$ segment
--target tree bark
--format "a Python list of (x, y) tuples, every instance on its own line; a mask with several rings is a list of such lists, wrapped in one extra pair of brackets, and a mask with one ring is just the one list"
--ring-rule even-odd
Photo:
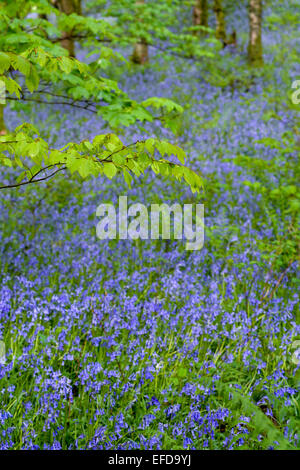
[[(142, 37), (135, 45), (131, 59), (134, 63), (142, 65), (143, 64), (147, 63), (149, 59), (148, 46)], [(140, 5), (145, 3), (145, 0), (137, 0), (135, 5)]]
[(4, 110), (5, 106), (4, 104), (0, 104), (0, 135), (5, 135), (7, 132), (7, 130), (4, 119)]
[(75, 11), (76, 14), (81, 15), (82, 15), (82, 9), (81, 0), (73, 0)]
[(263, 63), (262, 38), (261, 39), (262, 21), (262, 11), (263, 9), (262, 4), (262, 0), (249, 0), (249, 22), (250, 28), (249, 33), (248, 56), (249, 61), (251, 65), (257, 66), (261, 66)]
[[(55, 3), (59, 9), (61, 11), (67, 15), (69, 15), (73, 13), (81, 14), (81, 1), (79, 0), (57, 0)], [(71, 57), (75, 57), (75, 52), (74, 39), (70, 36), (72, 35), (72, 31), (67, 31), (69, 32), (63, 32), (62, 35), (61, 45), (68, 51)]]
[(148, 45), (145, 43), (141, 41), (141, 42), (135, 44), (132, 56), (132, 61), (137, 64), (143, 64), (147, 63), (149, 59), (148, 50)]
[[(207, 0), (195, 0), (195, 3), (193, 11), (193, 22), (194, 26), (202, 26), (207, 27), (208, 25), (208, 9)], [(204, 32), (200, 32), (201, 35)]]
[(214, 0), (214, 4), (213, 9), (215, 13), (216, 19), (216, 38), (222, 41), (224, 48), (226, 45), (226, 36), (227, 38), (226, 31), (226, 26), (224, 9), (222, 4), (222, 0)]

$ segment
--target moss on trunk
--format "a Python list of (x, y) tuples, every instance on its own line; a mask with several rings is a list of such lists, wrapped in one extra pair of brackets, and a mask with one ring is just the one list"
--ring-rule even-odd
[[(61, 11), (67, 15), (72, 15), (70, 14), (75, 13), (80, 14), (81, 10), (81, 4), (80, 0), (59, 0), (58, 2), (58, 6)], [(74, 39), (70, 36), (72, 36), (72, 31), (66, 31), (68, 32), (63, 32), (62, 37), (61, 44), (69, 53), (70, 57), (75, 57), (75, 52)]]
[(4, 104), (0, 104), (0, 135), (3, 135), (7, 133), (7, 130), (4, 119), (4, 110), (5, 106)]
[[(149, 59), (148, 46), (146, 42), (142, 38), (135, 44), (131, 58), (132, 61), (137, 64), (142, 64), (140, 65), (147, 63)], [(146, 2), (143, 0), (137, 0), (135, 5), (142, 5)]]
[[(193, 11), (193, 24), (196, 26), (202, 26), (207, 27), (208, 25), (208, 9), (207, 0), (196, 0), (195, 3)], [(205, 34), (205, 31), (200, 31), (201, 35)], [(199, 34), (198, 31), (197, 34)]]
[(222, 41), (224, 46), (226, 45), (226, 36), (227, 38), (226, 31), (226, 26), (224, 9), (223, 7), (222, 0), (214, 0), (214, 4), (213, 8), (215, 13), (216, 19), (216, 38)]
[(249, 63), (254, 66), (258, 67), (263, 65), (263, 59), (262, 40), (261, 36), (262, 14), (262, 0), (249, 0), (249, 24), (250, 28), (249, 33), (248, 56)]

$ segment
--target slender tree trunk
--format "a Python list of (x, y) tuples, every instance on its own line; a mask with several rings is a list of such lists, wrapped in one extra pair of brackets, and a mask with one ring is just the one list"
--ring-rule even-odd
[(139, 64), (143, 64), (147, 63), (149, 59), (148, 50), (148, 45), (144, 42), (141, 39), (141, 42), (135, 44), (132, 56), (132, 61), (135, 63)]
[[(140, 65), (147, 63), (149, 59), (148, 46), (145, 41), (141, 38), (138, 43), (135, 44), (132, 56), (131, 58), (133, 62), (137, 64), (142, 64)], [(145, 3), (145, 1), (143, 0), (137, 0), (135, 5), (140, 5)]]
[(73, 0), (76, 14), (81, 15), (82, 15), (82, 9), (81, 0)]
[[(193, 10), (193, 22), (194, 26), (202, 26), (207, 27), (208, 25), (208, 7), (207, 0), (195, 0), (195, 4)], [(200, 33), (203, 34), (203, 32)]]
[(5, 135), (7, 132), (7, 130), (4, 119), (4, 109), (6, 105), (6, 89), (5, 82), (2, 80), (0, 80), (0, 135)]
[[(57, 0), (56, 3), (60, 11), (61, 11), (67, 15), (74, 13), (80, 14), (81, 12), (81, 1), (79, 0)], [(61, 44), (69, 53), (70, 57), (75, 57), (75, 52), (74, 39), (70, 36), (72, 35), (72, 31), (67, 31), (69, 32), (63, 32), (62, 37)]]
[(261, 66), (263, 63), (262, 38), (261, 39), (262, 21), (262, 11), (263, 9), (262, 4), (262, 0), (249, 0), (249, 19), (250, 29), (249, 34), (248, 57), (249, 61), (251, 65), (257, 66)]
[(224, 9), (223, 7), (222, 0), (214, 0), (214, 4), (213, 9), (215, 13), (216, 19), (216, 38), (222, 41), (223, 42), (223, 46), (226, 46), (226, 36), (227, 38), (226, 31), (226, 26)]
[(4, 104), (0, 104), (0, 135), (5, 135), (7, 132), (7, 130), (4, 119), (4, 110), (5, 106)]

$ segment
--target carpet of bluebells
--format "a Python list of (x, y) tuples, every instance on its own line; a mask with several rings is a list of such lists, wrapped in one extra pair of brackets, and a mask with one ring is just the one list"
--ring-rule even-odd
[[(137, 100), (152, 96), (169, 97), (186, 106), (175, 135), (156, 121), (141, 128), (121, 129), (123, 141), (130, 143), (146, 134), (177, 141), (188, 152), (190, 166), (203, 174), (206, 193), (194, 195), (187, 186), (150, 175), (136, 179), (130, 191), (120, 177), (112, 181), (100, 178), (82, 182), (78, 178), (66, 179), (62, 176), (43, 184), (0, 194), (1, 232), (0, 336), (6, 350), (0, 364), (0, 449), (272, 449), (299, 448), (299, 365), (294, 361), (292, 345), (299, 337), (299, 265), (297, 261), (277, 263), (275, 242), (286, 230), (285, 214), (262, 197), (250, 184), (259, 181), (260, 175), (236, 163), (235, 158), (242, 154), (269, 162), (275, 158), (277, 150), (254, 141), (264, 138), (279, 139), (296, 124), (296, 113), (282, 107), (273, 98), (287, 93), (279, 67), (268, 74), (254, 77), (250, 86), (241, 74), (235, 84), (221, 87), (209, 81), (199, 65), (175, 57), (167, 62), (152, 51), (151, 65), (119, 72), (118, 82)], [(201, 251), (187, 252), (182, 241), (151, 240), (101, 241), (96, 238), (96, 207), (103, 202), (116, 201), (126, 193), (130, 202), (199, 202), (205, 204), (206, 230), (204, 247)], [(10, 110), (7, 119), (11, 128), (23, 120), (34, 122), (54, 145), (92, 137), (107, 130), (99, 117), (67, 108), (41, 108), (29, 110)], [(293, 32), (269, 29), (264, 34), (265, 60), (285, 67), (277, 55), (279, 41), (283, 44)], [(224, 63), (245, 56), (245, 49), (222, 52)], [(270, 172), (266, 183), (276, 187), (279, 176)], [(296, 71), (288, 64), (291, 82)], [(296, 160), (296, 153), (290, 152), (288, 159)]]

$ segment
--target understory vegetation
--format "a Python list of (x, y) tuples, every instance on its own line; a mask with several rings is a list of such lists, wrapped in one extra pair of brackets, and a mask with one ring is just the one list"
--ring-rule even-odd
[[(26, 122), (36, 127), (49, 148), (60, 149), (68, 142), (92, 141), (97, 136), (112, 133), (128, 146), (146, 139), (170, 142), (185, 152), (185, 164), (201, 181), (169, 178), (169, 171), (132, 171), (130, 178), (112, 168), (84, 180), (74, 169), (41, 182), (0, 191), (1, 232), (0, 339), (5, 352), (0, 359), (0, 449), (252, 449), (300, 449), (300, 360), (298, 356), (300, 333), (299, 288), (300, 284), (299, 107), (291, 101), (292, 83), (300, 76), (297, 61), (297, 27), (299, 15), (295, 2), (266, 2), (263, 24), (264, 66), (252, 67), (247, 64), (247, 26), (246, 7), (228, 7), (226, 19), (229, 30), (237, 30), (237, 42), (214, 52), (218, 58), (188, 59), (175, 48), (168, 55), (160, 37), (159, 48), (149, 45), (149, 60), (143, 64), (119, 60), (117, 52), (129, 58), (132, 44), (120, 44), (104, 66), (105, 79), (114, 80), (125, 93), (139, 103), (154, 96), (165, 99), (167, 120), (155, 119), (162, 109), (157, 105), (153, 118), (130, 123), (108, 119), (87, 109), (54, 104), (11, 101), (5, 108), (5, 121), (8, 131)], [(201, 251), (186, 251), (184, 240), (99, 240), (96, 236), (96, 208), (102, 203), (118, 204), (118, 196), (127, 195), (129, 203), (205, 204), (205, 241)], [(95, 54), (92, 44), (75, 43), (78, 62), (91, 63)], [(6, 185), (15, 183), (15, 166), (1, 168), (1, 179)], [(189, 7), (185, 7), (181, 19), (186, 27), (191, 20)]]

